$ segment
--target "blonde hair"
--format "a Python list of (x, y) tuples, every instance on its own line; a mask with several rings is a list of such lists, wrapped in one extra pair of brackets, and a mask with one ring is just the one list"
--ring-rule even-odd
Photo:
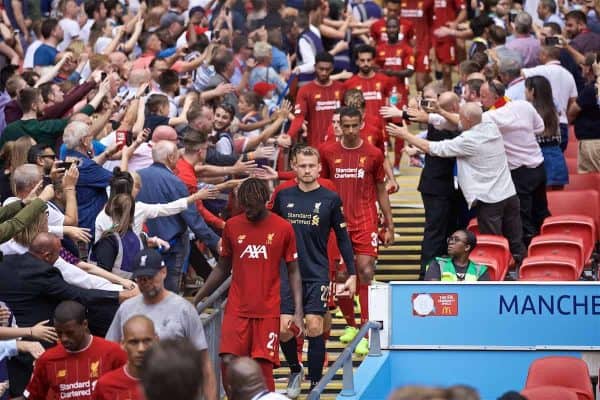
[(44, 232), (48, 232), (48, 216), (47, 212), (42, 212), (33, 220), (31, 224), (25, 226), (23, 230), (16, 234), (13, 237), (16, 242), (27, 247), (28, 247), (36, 236), (40, 233)]
[(130, 229), (133, 222), (135, 209), (135, 203), (131, 195), (131, 194), (122, 193), (115, 196), (106, 211), (107, 215), (112, 218), (113, 222), (111, 229), (106, 232), (104, 236), (116, 233), (122, 236)]
[(17, 167), (27, 163), (27, 156), (30, 149), (35, 143), (34, 139), (31, 137), (26, 135), (19, 138), (14, 142), (14, 146), (12, 151), (10, 155), (10, 169), (12, 173)]

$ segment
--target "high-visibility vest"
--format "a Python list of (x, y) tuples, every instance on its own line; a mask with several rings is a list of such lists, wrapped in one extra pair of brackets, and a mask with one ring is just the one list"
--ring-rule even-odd
[[(446, 281), (455, 282), (459, 281), (458, 276), (457, 278), (456, 270), (451, 258), (447, 257), (436, 257), (436, 261), (437, 261), (440, 267), (441, 281)], [(487, 267), (473, 262), (469, 260), (469, 263), (465, 274), (464, 281), (478, 281), (481, 276), (487, 271)]]

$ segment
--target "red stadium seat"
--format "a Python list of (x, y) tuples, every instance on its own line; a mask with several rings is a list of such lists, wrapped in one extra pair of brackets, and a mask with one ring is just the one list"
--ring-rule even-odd
[(574, 260), (564, 257), (552, 256), (554, 257), (536, 256), (531, 256), (524, 259), (519, 270), (519, 280), (524, 281), (577, 281), (581, 273)]
[(543, 256), (551, 258), (558, 256), (559, 257), (564, 257), (575, 261), (579, 274), (582, 274), (584, 265), (587, 260), (584, 257), (584, 244), (582, 239), (573, 235), (555, 234), (543, 234), (533, 238), (528, 249), (528, 256)]
[(574, 174), (578, 174), (578, 163), (577, 158), (565, 158), (566, 163), (569, 175)]
[(581, 238), (583, 242), (584, 252), (584, 265), (590, 259), (593, 252), (596, 239), (596, 235), (595, 224), (592, 218), (587, 216), (577, 215), (572, 216), (566, 215), (551, 217), (546, 218), (541, 228), (541, 235), (555, 234), (568, 235), (566, 236)]
[(470, 260), (478, 264), (484, 265), (488, 267), (488, 269), (490, 276), (490, 280), (495, 281), (501, 281), (505, 278), (507, 271), (505, 270), (501, 270), (498, 262), (495, 258), (482, 256), (474, 256), (470, 256)]
[(486, 257), (491, 258), (497, 261), (499, 274), (497, 275), (501, 280), (500, 276), (505, 276), (511, 263), (513, 262), (507, 239), (502, 236), (496, 235), (485, 235), (481, 234), (477, 236), (477, 245), (471, 253), (471, 257), (476, 258)]
[(476, 235), (479, 235), (478, 222), (476, 218), (472, 218), (469, 222), (467, 228), (468, 231), (470, 231)]
[(579, 400), (593, 400), (594, 396), (588, 368), (586, 362), (576, 357), (560, 356), (553, 356), (537, 359), (531, 364), (528, 373), (525, 389), (548, 385), (565, 387), (575, 391)]
[(578, 157), (578, 149), (579, 145), (578, 141), (574, 138), (569, 138), (569, 142), (566, 149), (564, 153), (564, 157), (566, 158), (570, 158), (577, 159)]
[(600, 192), (600, 173), (587, 173), (585, 174), (579, 174), (569, 175), (569, 183), (565, 186), (564, 190), (596, 190)]
[(521, 390), (521, 395), (525, 397), (529, 400), (578, 400), (577, 393), (571, 389), (563, 387), (557, 386), (540, 386), (527, 389)]
[(590, 217), (594, 222), (594, 237), (598, 239), (598, 228), (600, 225), (600, 196), (597, 190), (575, 190), (571, 191), (551, 191), (547, 193), (548, 205), (552, 217), (563, 216), (575, 219), (577, 215)]

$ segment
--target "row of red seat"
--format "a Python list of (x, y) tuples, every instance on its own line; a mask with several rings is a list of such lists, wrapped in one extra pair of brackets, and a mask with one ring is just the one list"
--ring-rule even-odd
[(553, 356), (549, 357), (545, 357), (535, 360), (530, 366), (525, 387), (520, 393), (529, 400), (594, 400), (594, 395), (588, 368), (586, 362), (581, 359), (575, 357), (561, 356)]
[[(528, 257), (524, 259), (519, 272), (519, 280), (576, 280), (582, 275), (585, 266), (589, 266), (596, 247), (596, 243), (600, 238), (600, 193), (592, 188), (586, 190), (575, 190), (553, 191), (548, 192), (548, 204), (552, 216), (545, 219), (541, 230), (541, 234), (533, 239), (528, 250)], [(489, 266), (493, 280), (501, 280), (505, 278), (509, 268), (512, 263), (512, 259), (507, 240), (500, 236), (478, 234), (477, 224), (476, 220), (472, 220), (467, 228), (477, 234), (478, 244), (471, 256), (471, 260)]]

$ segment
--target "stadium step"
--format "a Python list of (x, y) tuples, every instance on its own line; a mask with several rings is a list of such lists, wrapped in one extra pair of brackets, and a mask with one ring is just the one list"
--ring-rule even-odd
[[(392, 211), (396, 233), (395, 244), (387, 248), (381, 247), (377, 265), (375, 280), (382, 282), (405, 280), (416, 280), (419, 274), (421, 241), (423, 233), (424, 221), (424, 212), (420, 196), (416, 189), (420, 173), (420, 169), (403, 166), (401, 170), (401, 175), (397, 177), (400, 188), (399, 192), (391, 196)], [(345, 323), (345, 319), (333, 317), (331, 335), (327, 343), (329, 365), (333, 364), (346, 345), (339, 342), (339, 336), (343, 334)], [(340, 369), (322, 394), (321, 399), (327, 400), (336, 398), (342, 388), (342, 370)], [(286, 378), (290, 370), (281, 354), (281, 367), (274, 371), (277, 392), (285, 393), (287, 382)], [(299, 399), (305, 399), (308, 393), (309, 381), (304, 381), (302, 387), (302, 393)], [(353, 354), (353, 363), (354, 369), (358, 367), (363, 358)], [(303, 358), (306, 365), (306, 350), (309, 343), (305, 340)], [(355, 317), (358, 322), (361, 316), (356, 311)], [(324, 374), (328, 371), (324, 369)]]

